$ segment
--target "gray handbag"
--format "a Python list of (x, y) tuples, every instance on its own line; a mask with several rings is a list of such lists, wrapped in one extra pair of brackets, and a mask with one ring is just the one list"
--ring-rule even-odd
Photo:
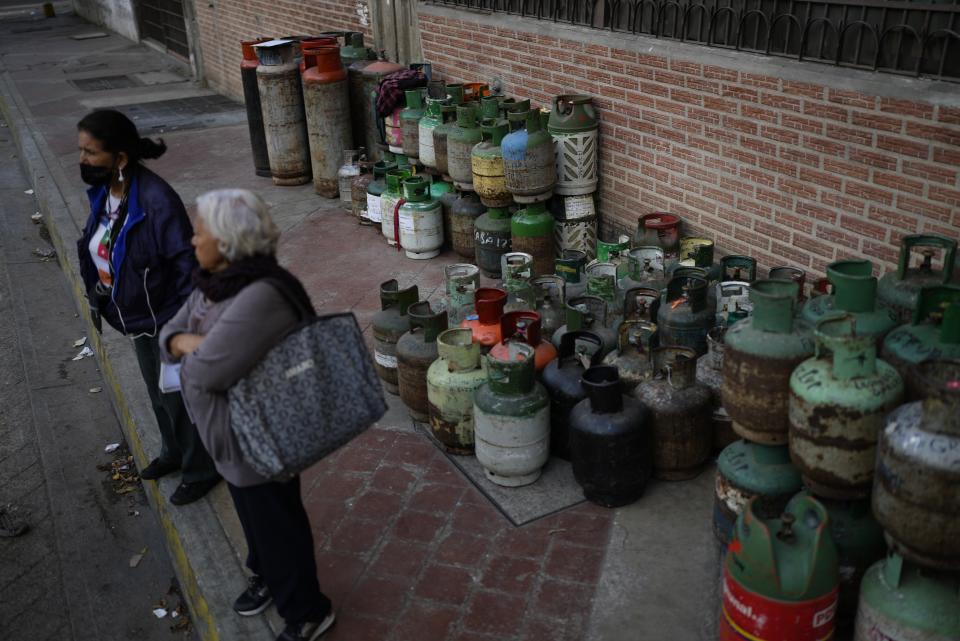
[(228, 391), (230, 424), (247, 462), (262, 476), (279, 481), (290, 479), (356, 437), (383, 416), (387, 408), (379, 381), (355, 316), (351, 312), (319, 316), (305, 306), (278, 280), (269, 279), (300, 314), (301, 322), (282, 338), (250, 372)]

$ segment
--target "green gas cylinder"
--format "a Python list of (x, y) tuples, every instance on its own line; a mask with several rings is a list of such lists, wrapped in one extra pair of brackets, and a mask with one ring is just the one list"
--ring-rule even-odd
[(858, 333), (880, 339), (897, 324), (895, 315), (888, 309), (877, 305), (877, 279), (872, 276), (872, 263), (867, 260), (840, 260), (827, 265), (827, 273), (829, 281), (833, 286), (833, 294), (815, 297), (806, 302), (802, 310), (802, 318), (813, 324), (829, 315), (844, 312), (855, 315)]
[(459, 454), (471, 454), (474, 449), (473, 394), (487, 379), (486, 369), (482, 366), (480, 344), (473, 340), (472, 330), (467, 328), (456, 328), (444, 331), (437, 337), (438, 358), (430, 366), (427, 372), (427, 389), (430, 423), (433, 434), (448, 452)]
[(423, 105), (423, 89), (419, 88), (405, 91), (406, 106), (400, 113), (402, 144), (403, 153), (415, 162), (419, 157), (420, 148), (419, 135), (419, 124), (425, 113)]
[[(910, 322), (918, 302), (917, 297), (921, 288), (934, 285), (951, 283), (955, 266), (957, 241), (938, 234), (915, 234), (903, 236), (897, 270), (884, 274), (878, 285), (878, 298), (881, 305), (890, 309), (900, 323)], [(941, 269), (933, 269), (933, 259), (938, 250), (942, 251)], [(923, 257), (919, 266), (910, 267), (910, 258), (915, 253), (920, 253)]]
[(908, 371), (911, 366), (922, 361), (938, 359), (960, 359), (960, 285), (941, 285), (921, 288), (912, 323), (895, 328), (884, 338), (882, 353), (884, 358), (898, 370), (908, 385), (908, 397), (912, 398)]
[(552, 215), (547, 211), (544, 202), (533, 202), (514, 214), (511, 224), (512, 250), (527, 253), (533, 256), (533, 276), (539, 276), (553, 274), (555, 267), (555, 251), (553, 237), (554, 220)]

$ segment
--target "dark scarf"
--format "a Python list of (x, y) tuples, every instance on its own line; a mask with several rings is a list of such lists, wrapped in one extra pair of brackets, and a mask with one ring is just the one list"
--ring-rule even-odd
[(228, 267), (218, 272), (211, 272), (198, 268), (193, 273), (193, 283), (210, 301), (219, 302), (235, 296), (248, 285), (262, 278), (269, 278), (277, 281), (309, 310), (314, 310), (311, 300), (299, 280), (291, 273), (279, 265), (274, 256), (256, 255), (230, 263)]

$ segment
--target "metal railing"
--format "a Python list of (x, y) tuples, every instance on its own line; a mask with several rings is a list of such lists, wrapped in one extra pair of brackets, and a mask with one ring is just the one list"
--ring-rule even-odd
[(504, 13), (625, 33), (643, 34), (666, 39), (889, 73), (894, 73), (956, 82), (960, 81), (960, 0), (916, 2), (899, 0), (429, 0), (435, 3), (497, 13)]

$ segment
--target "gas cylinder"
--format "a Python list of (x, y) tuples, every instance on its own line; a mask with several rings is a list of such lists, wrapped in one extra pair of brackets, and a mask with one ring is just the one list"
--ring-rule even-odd
[(406, 406), (411, 417), (416, 421), (429, 422), (429, 410), (427, 392), (427, 372), (430, 366), (438, 358), (437, 336), (448, 327), (446, 311), (434, 312), (431, 308), (429, 302), (422, 301), (411, 305), (408, 309), (410, 328), (397, 343), (397, 353), (399, 392), (400, 397)]
[(337, 172), (337, 180), (340, 205), (349, 212), (352, 210), (352, 182), (360, 173), (359, 162), (360, 150), (342, 149), (343, 159), (343, 163), (339, 168)]
[(739, 255), (725, 255), (720, 260), (718, 277), (720, 282), (735, 281), (751, 283), (757, 279), (757, 262), (755, 258), (749, 256)]
[(392, 279), (381, 284), (380, 291), (381, 310), (373, 316), (374, 355), (376, 370), (383, 383), (385, 389), (392, 394), (399, 394), (396, 347), (398, 341), (410, 328), (408, 313), (409, 306), (417, 302), (419, 294), (415, 285), (400, 290), (398, 280)]
[(896, 551), (908, 559), (926, 566), (953, 571), (960, 570), (960, 489), (960, 361), (927, 361), (914, 366), (913, 374), (929, 395), (921, 401), (905, 404), (890, 414), (880, 436), (873, 490), (873, 511)]
[(788, 502), (802, 487), (802, 480), (799, 472), (790, 460), (788, 446), (769, 446), (738, 439), (723, 449), (718, 457), (714, 499), (713, 520), (714, 535), (725, 546), (731, 541), (734, 524), (747, 505), (752, 499), (754, 515), (762, 519), (774, 518), (782, 513)]
[(764, 519), (754, 513), (752, 500), (737, 520), (732, 541), (725, 559), (719, 634), (719, 641), (820, 641), (833, 638), (838, 594), (838, 554), (830, 533), (830, 519), (824, 506), (811, 496), (801, 493), (791, 500), (780, 518)]
[(505, 311), (516, 311), (533, 309), (536, 305), (536, 294), (531, 282), (533, 257), (523, 252), (509, 252), (501, 256), (502, 287), (508, 294)]
[(733, 314), (735, 318), (740, 314), (748, 315), (752, 310), (752, 305), (749, 298), (750, 283), (745, 281), (727, 281), (717, 283), (715, 288), (716, 312), (716, 322), (724, 325), (731, 324), (730, 319)]
[(450, 327), (457, 327), (470, 315), (475, 313), (474, 303), (475, 292), (479, 287), (479, 270), (475, 265), (463, 263), (446, 265), (444, 269), (445, 279), (445, 295), (443, 305), (448, 314), (448, 320)]
[(697, 364), (697, 380), (711, 389), (712, 407), (712, 419), (714, 431), (714, 451), (718, 452), (738, 439), (732, 427), (732, 421), (723, 406), (721, 394), (722, 372), (724, 352), (724, 339), (726, 327), (718, 326), (713, 328), (708, 332), (707, 339), (708, 352), (700, 357)]
[(472, 329), (474, 338), (481, 346), (482, 350), (487, 351), (502, 340), (500, 320), (508, 294), (503, 289), (480, 287), (475, 292), (474, 304), (476, 313), (467, 317), (460, 326)]
[(657, 347), (657, 324), (648, 321), (630, 320), (621, 323), (618, 333), (618, 345), (617, 350), (611, 352), (604, 357), (603, 364), (616, 367), (624, 393), (628, 393), (634, 390), (639, 384), (652, 378), (653, 374), (652, 350)]
[[(314, 186), (317, 193), (327, 198), (335, 198), (342, 186), (338, 182), (339, 161), (352, 146), (352, 136), (347, 74), (341, 63), (338, 47), (332, 46), (305, 50), (304, 57), (305, 68), (302, 75), (303, 93)], [(351, 199), (351, 189), (346, 189), (346, 197)]]
[(472, 332), (464, 327), (445, 330), (437, 338), (438, 359), (430, 365), (427, 374), (427, 388), (430, 425), (433, 434), (448, 452), (456, 454), (471, 454), (474, 450), (473, 394), (487, 378), (486, 371), (481, 365), (481, 354), (480, 345), (473, 341)]
[(535, 371), (539, 373), (552, 361), (557, 357), (557, 349), (550, 342), (541, 340), (541, 321), (540, 316), (537, 312), (529, 310), (505, 312), (501, 318), (501, 329), (502, 341), (491, 349), (490, 354), (499, 358), (505, 358), (509, 343), (520, 341), (527, 344), (534, 348)]
[(501, 257), (511, 250), (511, 215), (506, 209), (498, 208), (490, 208), (474, 221), (474, 236), (475, 258), (477, 264), (484, 275), (491, 278), (499, 278), (501, 274)]
[(801, 309), (806, 299), (806, 272), (801, 269), (789, 266), (778, 266), (776, 267), (771, 267), (768, 273), (768, 279), (782, 279), (791, 280), (798, 283), (798, 291), (797, 295), (798, 309)]
[[(354, 139), (358, 146), (363, 146), (375, 161), (380, 159), (378, 150), (383, 142), (383, 137), (380, 130), (381, 119), (376, 110), (376, 99), (380, 82), (389, 75), (405, 68), (401, 65), (385, 61), (375, 61), (369, 64), (353, 63), (350, 70), (352, 75), (358, 66), (362, 65), (351, 78), (358, 77), (357, 83), (351, 83), (351, 108), (354, 118), (355, 135)], [(353, 99), (356, 94), (357, 100)]]
[(663, 289), (665, 283), (664, 260), (664, 253), (662, 248), (654, 246), (644, 246), (628, 250), (627, 259), (627, 273), (622, 280), (621, 285), (625, 291), (636, 287), (650, 287), (658, 290)]
[(458, 198), (459, 194), (453, 187), (452, 183), (441, 181), (446, 185), (450, 185), (450, 190), (441, 195), (439, 198), (443, 212), (444, 220), (444, 243), (445, 247), (452, 247), (452, 204)]
[(677, 257), (679, 249), (679, 238), (680, 220), (677, 216), (664, 212), (655, 212), (638, 217), (638, 227), (633, 243), (633, 247), (650, 246), (657, 246), (663, 249), (666, 259), (671, 259)]
[(581, 384), (581, 377), (587, 368), (600, 363), (602, 344), (601, 338), (591, 331), (574, 330), (566, 333), (560, 342), (557, 358), (548, 364), (542, 374), (542, 382), (550, 398), (551, 452), (555, 455), (565, 459), (570, 459), (569, 440), (569, 419), (573, 407), (586, 398), (586, 393)]
[(242, 49), (241, 76), (252, 153), (256, 175), (271, 177), (267, 146), (264, 130), (264, 125), (256, 72), (259, 62), (253, 45), (268, 40), (264, 38), (241, 42)]
[(587, 397), (574, 407), (570, 416), (570, 451), (574, 476), (589, 501), (605, 507), (618, 507), (635, 502), (642, 494), (653, 470), (653, 433), (649, 423), (649, 411), (639, 401), (623, 394), (620, 378), (614, 366), (596, 366), (584, 371), (581, 383)]
[[(342, 32), (344, 39), (344, 45), (340, 50), (340, 55), (345, 65), (349, 65), (359, 61), (372, 61), (376, 59), (376, 54), (372, 49), (365, 46), (363, 32)], [(332, 34), (337, 32), (329, 32)]]
[(563, 325), (565, 320), (564, 293), (564, 282), (561, 277), (554, 275), (547, 275), (531, 279), (531, 284), (534, 290), (536, 301), (535, 309), (541, 317), (541, 333), (548, 337), (552, 337), (556, 330)]
[[(917, 307), (917, 299), (920, 289), (927, 286), (951, 283), (955, 267), (957, 244), (956, 240), (937, 234), (912, 234), (903, 236), (897, 270), (886, 273), (879, 281), (877, 294), (880, 305), (891, 310), (898, 323), (906, 323), (910, 322)], [(916, 253), (922, 254), (922, 262), (916, 267), (910, 267), (911, 257)], [(939, 249), (940, 268), (935, 270), (932, 265)]]
[(263, 116), (265, 137), (267, 145), (271, 174), (274, 184), (280, 186), (300, 185), (309, 182), (311, 177), (310, 154), (299, 68), (296, 57), (298, 46), (293, 40), (273, 40), (253, 45), (260, 61), (256, 71)]
[(597, 171), (599, 151), (598, 138), (599, 122), (592, 104), (592, 97), (585, 95), (560, 95), (554, 97), (548, 123), (548, 131), (553, 138), (556, 162), (557, 185), (554, 191), (560, 195), (573, 195), (590, 194), (596, 190), (598, 182)]
[(555, 259), (553, 237), (553, 230), (554, 220), (542, 202), (533, 202), (515, 213), (511, 222), (511, 246), (513, 251), (527, 253), (533, 256), (533, 271), (535, 276), (553, 274), (555, 267)]
[(503, 165), (503, 160), (500, 144), (507, 131), (507, 125), (505, 121), (492, 121), (492, 124), (482, 124), (480, 128), (481, 132), (481, 141), (472, 147), (471, 155), (472, 181), (474, 188), (482, 203), (488, 207), (506, 207), (511, 205), (513, 201), (511, 193), (506, 188)]
[(555, 220), (554, 231), (555, 248), (558, 255), (565, 250), (579, 250), (585, 252), (591, 261), (595, 256), (596, 251), (598, 228), (598, 219), (594, 194), (560, 196), (550, 201), (555, 204), (553, 212)]
[(475, 101), (479, 101), (484, 97), (490, 95), (489, 87), (487, 84), (479, 82), (473, 82), (471, 83), (465, 83), (462, 85), (463, 89), (463, 96), (464, 100)]
[(414, 162), (418, 160), (420, 151), (419, 128), (420, 121), (425, 112), (423, 106), (423, 89), (418, 88), (405, 91), (406, 106), (400, 113), (402, 144), (403, 153)]
[(781, 280), (759, 280), (751, 287), (750, 295), (754, 310), (753, 315), (728, 327), (724, 339), (725, 344), (721, 393), (723, 405), (733, 421), (733, 430), (742, 437), (763, 444), (787, 444), (789, 431), (788, 408), (791, 375), (796, 366), (813, 354), (815, 345), (809, 327), (793, 320), (797, 286), (796, 282)]
[(853, 315), (843, 315), (820, 320), (816, 327), (816, 356), (797, 365), (790, 378), (789, 419), (790, 424), (789, 441), (791, 458), (803, 475), (805, 485), (818, 496), (842, 499), (864, 498), (869, 495), (876, 458), (876, 442), (887, 414), (900, 404), (903, 396), (903, 381), (894, 368), (876, 357), (877, 347), (873, 337), (858, 334)]
[(677, 346), (666, 346), (653, 349), (654, 377), (640, 384), (633, 392), (633, 396), (645, 404), (651, 410), (654, 439), (654, 477), (665, 480), (681, 480), (695, 477), (711, 456), (713, 443), (710, 404), (710, 389), (696, 381), (696, 352), (690, 348)]
[(360, 174), (354, 178), (351, 184), (351, 191), (352, 215), (356, 218), (358, 223), (368, 220), (366, 211), (369, 185), (373, 180), (372, 168), (373, 164), (366, 161), (362, 161), (358, 163)]
[(913, 322), (893, 329), (883, 340), (883, 358), (898, 370), (908, 387), (908, 399), (915, 400), (915, 395), (910, 388), (909, 368), (914, 364), (927, 360), (946, 359), (960, 359), (960, 285), (941, 285), (921, 288)]
[(619, 234), (616, 238), (609, 241), (601, 238), (597, 241), (596, 262), (607, 262), (612, 263), (617, 266), (617, 272), (618, 278), (622, 278), (627, 275), (628, 265), (628, 261), (627, 257), (630, 245), (630, 238), (625, 234)]
[(402, 138), (403, 132), (400, 115), (404, 107), (401, 105), (397, 105), (392, 112), (384, 117), (384, 138), (390, 152), (397, 154), (403, 154), (403, 145)]
[(876, 301), (877, 279), (872, 276), (872, 263), (867, 260), (840, 260), (827, 265), (827, 274), (830, 282), (833, 286), (833, 294), (811, 298), (803, 307), (802, 318), (812, 324), (830, 315), (845, 312), (855, 315), (858, 333), (872, 336), (879, 341), (897, 324), (894, 313), (889, 309), (878, 306)]
[(960, 575), (940, 572), (911, 563), (895, 553), (871, 566), (862, 580), (853, 641), (956, 641), (960, 636)]
[(475, 193), (468, 191), (460, 191), (450, 205), (452, 229), (451, 233), (453, 249), (464, 259), (473, 260), (476, 256), (475, 233), (475, 222), (486, 210)]
[(414, 259), (428, 259), (439, 255), (443, 243), (442, 210), (440, 203), (429, 195), (429, 183), (421, 176), (414, 176), (403, 181), (404, 201), (398, 212), (398, 225), (400, 246), (404, 249), (406, 257)]
[(549, 400), (545, 389), (535, 380), (534, 349), (524, 343), (510, 342), (504, 357), (487, 356), (487, 381), (478, 388), (474, 396), (474, 408), (476, 455), (488, 479), (495, 484), (510, 487), (527, 485), (537, 481), (548, 458), (550, 431)]
[(381, 231), (390, 245), (396, 245), (395, 214), (398, 206), (403, 198), (401, 188), (402, 182), (411, 176), (409, 169), (399, 169), (388, 170), (385, 177), (386, 189), (381, 196)]
[(381, 198), (387, 187), (385, 178), (388, 171), (396, 168), (396, 164), (392, 162), (379, 161), (373, 165), (373, 175), (374, 179), (367, 185), (367, 199), (365, 213), (366, 221), (370, 224), (380, 226), (382, 218)]
[(555, 274), (564, 279), (564, 300), (586, 294), (586, 287), (585, 266), (587, 262), (587, 255), (585, 251), (568, 249), (557, 253), (555, 260)]
[(843, 500), (829, 499), (818, 495), (817, 498), (827, 510), (830, 521), (831, 535), (838, 550), (839, 580), (839, 599), (837, 611), (837, 629), (847, 631), (853, 625), (856, 613), (858, 597), (862, 578), (870, 566), (885, 557), (887, 548), (882, 529), (873, 516), (869, 499)]
[(657, 322), (659, 328), (661, 344), (683, 346), (693, 348), (698, 356), (707, 353), (706, 333), (715, 325), (715, 311), (707, 306), (707, 280), (692, 276), (679, 276), (671, 279), (667, 285), (664, 300), (658, 311)]
[(617, 267), (614, 263), (604, 262), (593, 262), (586, 267), (587, 291), (589, 295), (597, 296), (605, 301), (607, 308), (607, 319), (619, 319), (623, 315), (622, 298), (618, 286)]
[(643, 320), (653, 322), (657, 320), (661, 297), (661, 290), (651, 287), (632, 287), (624, 293), (624, 320)]
[(456, 126), (450, 129), (447, 136), (447, 167), (448, 173), (456, 187), (461, 190), (474, 191), (471, 155), (473, 147), (481, 141), (482, 135), (481, 130), (477, 122), (477, 108), (472, 104), (457, 106), (457, 117)]
[(589, 330), (601, 338), (602, 344), (600, 358), (604, 356), (616, 348), (618, 339), (617, 332), (606, 324), (606, 303), (599, 297), (588, 295), (573, 297), (568, 297), (565, 304), (566, 308), (565, 324), (556, 331), (552, 338), (554, 345), (560, 347), (563, 335), (569, 331), (580, 330)]
[(542, 129), (539, 111), (533, 109), (525, 113), (508, 113), (508, 120), (511, 124), (511, 132), (503, 138), (501, 145), (507, 189), (512, 193), (515, 201), (519, 203), (533, 203), (548, 200), (552, 195), (557, 178), (553, 142), (549, 133)]
[(680, 239), (679, 244), (679, 252), (677, 260), (673, 262), (667, 273), (668, 278), (672, 275), (672, 270), (679, 266), (692, 267), (700, 267), (709, 271), (714, 263), (714, 251), (715, 245), (712, 239), (704, 237), (688, 236)]
[(426, 167), (436, 169), (437, 165), (433, 136), (433, 131), (442, 123), (441, 108), (444, 103), (445, 99), (427, 97), (426, 102), (426, 110), (418, 125), (419, 160)]
[(443, 176), (445, 180), (450, 180), (448, 169), (448, 136), (450, 131), (456, 126), (457, 110), (457, 104), (441, 105), (441, 123), (433, 129), (434, 154), (435, 158), (437, 171)]

